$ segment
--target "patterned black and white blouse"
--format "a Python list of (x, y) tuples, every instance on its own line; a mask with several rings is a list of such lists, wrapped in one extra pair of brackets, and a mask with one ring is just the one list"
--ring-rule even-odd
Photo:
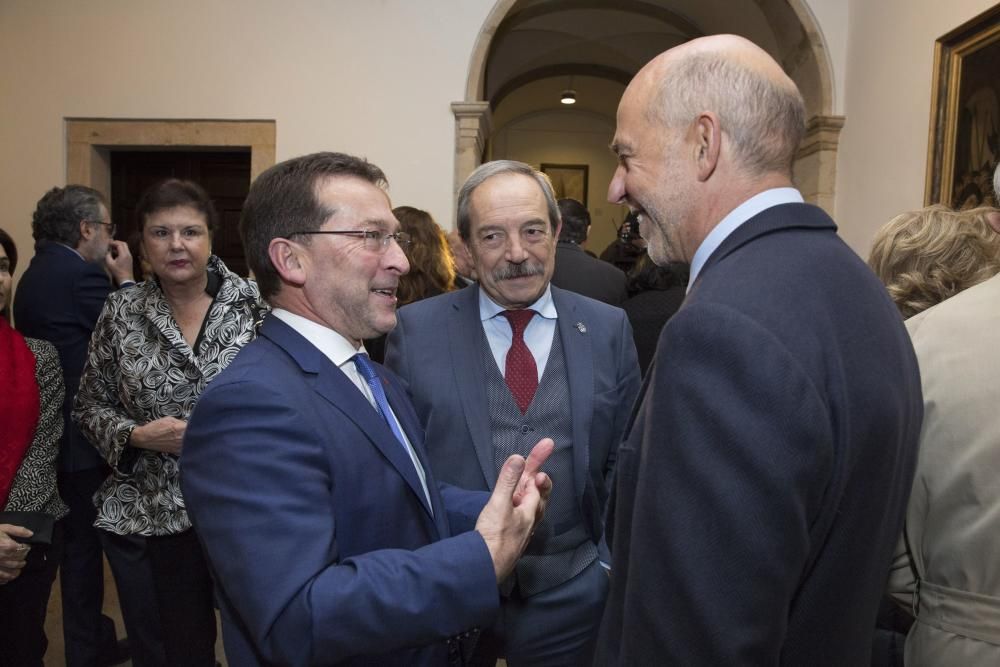
[(228, 365), (242, 347), (254, 338), (267, 308), (255, 283), (233, 274), (214, 254), (208, 262), (210, 292), (213, 285), (219, 287), (194, 351), (186, 341), (156, 280), (151, 280), (114, 292), (107, 300), (92, 337), (72, 417), (112, 467), (112, 473), (95, 495), (97, 510), (96, 527), (118, 534), (165, 535), (180, 533), (191, 527), (179, 486), (177, 456), (128, 446), (133, 428), (167, 416), (187, 420), (205, 386)]
[(64, 392), (63, 377), (56, 348), (49, 342), (25, 337), (26, 344), (36, 359), (35, 376), (39, 390), (40, 415), (33, 439), (15, 475), (6, 504), (0, 509), (4, 511), (41, 512), (58, 519), (64, 517), (69, 511), (58, 494), (56, 484), (56, 460), (63, 428), (63, 416), (62, 411)]

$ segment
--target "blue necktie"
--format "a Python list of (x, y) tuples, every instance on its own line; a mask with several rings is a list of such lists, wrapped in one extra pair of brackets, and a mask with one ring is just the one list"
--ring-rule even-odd
[(406, 441), (390, 410), (386, 395), (381, 383), (381, 379), (377, 374), (368, 356), (360, 353), (354, 356), (353, 360), (360, 375), (364, 378), (372, 393), (376, 404), (376, 409), (386, 422), (401, 445), (406, 449)]

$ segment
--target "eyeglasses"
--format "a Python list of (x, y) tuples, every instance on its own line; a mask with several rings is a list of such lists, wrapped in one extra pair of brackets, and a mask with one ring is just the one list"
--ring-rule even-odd
[(91, 220), (87, 222), (90, 222), (96, 224), (107, 226), (109, 227), (109, 233), (112, 237), (115, 235), (117, 227), (115, 223), (111, 223), (100, 221), (95, 220)]
[(289, 236), (302, 235), (342, 235), (355, 237), (363, 240), (364, 248), (371, 251), (382, 253), (386, 251), (391, 240), (395, 240), (400, 247), (405, 249), (411, 243), (411, 237), (408, 233), (400, 231), (391, 234), (380, 230), (351, 230), (347, 231), (312, 231), (294, 232)]

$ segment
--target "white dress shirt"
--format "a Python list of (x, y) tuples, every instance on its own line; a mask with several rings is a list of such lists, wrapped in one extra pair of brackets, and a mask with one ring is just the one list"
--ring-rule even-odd
[[(294, 313), (280, 308), (274, 308), (270, 314), (284, 322), (305, 338), (345, 374), (377, 411), (377, 405), (366, 380), (359, 373), (352, 358), (359, 353), (366, 353), (363, 345), (356, 349), (344, 336), (333, 330)], [(403, 444), (414, 466), (422, 486), (428, 506), (432, 507), (426, 480), (426, 474), (417, 457), (414, 449), (401, 425), (390, 407), (390, 414), (404, 440)]]

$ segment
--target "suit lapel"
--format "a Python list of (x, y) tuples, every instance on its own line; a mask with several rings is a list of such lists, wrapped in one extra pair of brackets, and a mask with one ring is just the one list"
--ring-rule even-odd
[(452, 368), (456, 379), (455, 385), (473, 444), (487, 487), (492, 491), (495, 485), (496, 472), (493, 459), (493, 446), (489, 424), (488, 403), (482, 345), (486, 344), (479, 315), (479, 288), (464, 289), (452, 305), (453, 311), (448, 321)]
[[(424, 471), (427, 487), (427, 492), (433, 507), (433, 512), (428, 512), (433, 519), (438, 531), (438, 537), (443, 537), (449, 534), (447, 519), (447, 513), (433, 477), (429, 460), (425, 451), (423, 430), (413, 411), (409, 397), (394, 384), (385, 378), (385, 369), (380, 365), (376, 365), (376, 371), (382, 378), (388, 401), (399, 422), (402, 429), (412, 446), (415, 454)], [(415, 477), (417, 494), (427, 510), (426, 499), (419, 478)], [(413, 468), (412, 462), (406, 457), (411, 469)]]
[[(314, 346), (277, 317), (266, 317), (260, 333), (288, 352), (304, 372), (316, 376), (312, 388), (333, 406), (362, 430), (371, 442), (404, 479), (430, 518), (430, 512), (424, 492), (412, 461), (383, 418), (345, 374)], [(405, 431), (414, 443), (412, 431)]]
[(551, 292), (558, 316), (556, 330), (562, 344), (570, 396), (573, 442), (574, 481), (577, 498), (581, 499), (585, 492), (590, 450), (589, 441), (593, 412), (594, 366), (592, 337), (588, 332), (588, 323), (579, 310), (575, 301), (568, 298), (565, 292), (553, 285)]

